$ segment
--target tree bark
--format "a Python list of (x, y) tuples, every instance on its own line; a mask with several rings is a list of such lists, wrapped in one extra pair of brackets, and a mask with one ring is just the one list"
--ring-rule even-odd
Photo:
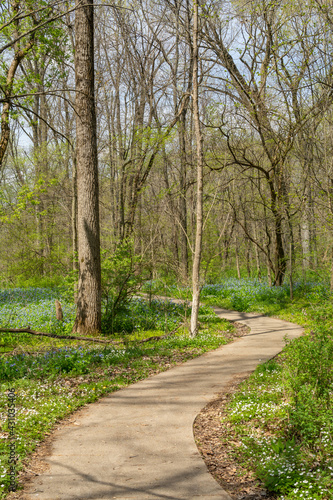
[(190, 332), (192, 338), (196, 336), (198, 332), (198, 316), (200, 297), (200, 267), (202, 247), (203, 215), (203, 138), (200, 123), (199, 108), (198, 85), (198, 0), (193, 0), (194, 11), (193, 22), (193, 98), (193, 105), (194, 125), (196, 140), (197, 172), (197, 189), (196, 212), (196, 228), (195, 247), (193, 260), (192, 283), (193, 290)]
[(78, 249), (79, 273), (76, 320), (73, 331), (79, 333), (98, 333), (101, 329), (101, 274), (100, 251), (99, 206), (98, 170), (97, 157), (96, 122), (94, 94), (94, 25), (93, 0), (77, 0), (77, 9), (75, 15), (75, 71), (76, 93), (76, 110), (77, 114), (76, 125), (77, 171), (78, 223)]
[[(261, 269), (259, 251), (258, 247), (255, 243), (254, 245), (253, 244), (254, 248), (256, 262), (257, 272), (257, 277), (259, 281), (260, 283), (261, 281)], [(258, 236), (256, 223), (254, 223), (254, 231), (255, 239), (258, 240)]]
[(187, 230), (187, 211), (186, 192), (187, 188), (186, 171), (186, 141), (185, 137), (186, 123), (186, 108), (182, 114), (180, 121), (179, 132), (180, 158), (180, 189), (179, 208), (180, 224), (181, 228), (180, 235), (180, 267), (181, 277), (184, 282), (187, 283), (188, 277), (188, 253)]
[[(14, 42), (14, 57), (9, 66), (6, 79), (6, 83), (3, 89), (4, 95), (4, 104), (2, 109), (1, 118), (0, 152), (0, 169), (1, 169), (7, 148), (10, 136), (10, 132), (9, 117), (10, 113), (12, 92), (14, 84), (16, 72), (22, 61), (34, 45), (35, 33), (32, 33), (29, 38), (28, 42), (24, 48), (20, 48), (20, 42)], [(20, 6), (20, 2), (15, 0), (12, 4), (12, 11), (14, 16), (18, 15)]]
[[(76, 151), (72, 152), (73, 159), (72, 176), (72, 201), (71, 214), (72, 218), (71, 222), (72, 236), (72, 269), (75, 277), (77, 274), (79, 269), (78, 260), (78, 208), (77, 185), (77, 162)], [(74, 286), (74, 297), (75, 305), (77, 302), (78, 283), (75, 279)]]
[(305, 192), (304, 209), (302, 213), (302, 220), (300, 225), (301, 231), (302, 258), (302, 262), (303, 274), (305, 280), (306, 278), (306, 271), (308, 270), (310, 261), (310, 219), (308, 197), (308, 186)]

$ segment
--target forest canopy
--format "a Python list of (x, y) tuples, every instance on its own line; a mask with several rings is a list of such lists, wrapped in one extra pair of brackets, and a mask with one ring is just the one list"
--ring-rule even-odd
[[(332, 8), (322, 1), (210, 1), (198, 4), (198, 24), (194, 31), (194, 4), (186, 0), (94, 2), (94, 99), (96, 110), (100, 243), (102, 254), (102, 291), (117, 290), (117, 297), (133, 291), (145, 280), (160, 278), (186, 284), (190, 283), (197, 225), (197, 137), (194, 100), (195, 42), (197, 46), (198, 113), (203, 171), (201, 282), (213, 282), (223, 275), (267, 276), (270, 284), (281, 285), (290, 274), (327, 276), (331, 273), (332, 250), (332, 53)], [(0, 268), (2, 285), (56, 281), (73, 275), (77, 269), (77, 131), (75, 126), (78, 99), (75, 81), (75, 16), (85, 2), (28, 0), (3, 1), (0, 8), (0, 97), (2, 110), (0, 149), (0, 207), (1, 243)]]

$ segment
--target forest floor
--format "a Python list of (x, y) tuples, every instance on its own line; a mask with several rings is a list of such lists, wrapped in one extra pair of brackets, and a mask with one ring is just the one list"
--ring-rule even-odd
[[(262, 313), (297, 323), (307, 328), (304, 336), (295, 343), (288, 344), (282, 355), (258, 366), (249, 378), (244, 374), (221, 387), (222, 394), (212, 393), (214, 399), (207, 405), (207, 397), (197, 410), (194, 431), (197, 446), (211, 474), (226, 492), (235, 500), (258, 500), (263, 498), (327, 500), (333, 498), (333, 463), (331, 459), (330, 422), (330, 412), (320, 413), (321, 401), (306, 394), (307, 419), (312, 425), (311, 443), (307, 438), (306, 431), (293, 405), (293, 393), (299, 395), (303, 387), (331, 387), (329, 376), (322, 380), (319, 374), (330, 373), (332, 356), (331, 329), (332, 307), (325, 287), (313, 284), (295, 286), (296, 298), (291, 303), (287, 287), (277, 288), (244, 280), (206, 287), (202, 292), (205, 300), (219, 313), (233, 310), (258, 311), (249, 315), (259, 318)], [(17, 472), (20, 483), (41, 479), (43, 459), (49, 455), (56, 434), (53, 430), (77, 424), (76, 420), (80, 414), (76, 409), (133, 383), (177, 365), (181, 367), (185, 361), (226, 343), (237, 348), (237, 342), (231, 340), (248, 334), (244, 325), (222, 320), (206, 305), (200, 311), (200, 336), (191, 341), (186, 334), (189, 313), (179, 304), (155, 301), (148, 308), (147, 301), (136, 300), (127, 313), (121, 318), (122, 326), (135, 327), (135, 333), (128, 337), (131, 343), (148, 336), (170, 332), (181, 319), (185, 328), (167, 339), (139, 346), (112, 348), (86, 347), (70, 342), (71, 348), (66, 348), (64, 341), (40, 341), (27, 336), (19, 339), (10, 334), (2, 334), (0, 350), (1, 373), (7, 381), (1, 388), (14, 387), (18, 388), (17, 403), (18, 456), (22, 459)], [(58, 325), (50, 316), (54, 299), (42, 290), (17, 290), (3, 292), (1, 315), (17, 327), (32, 323), (37, 330), (58, 329)], [(67, 306), (62, 334), (71, 322), (71, 309)], [(0, 454), (0, 477), (4, 478), (6, 457)], [(24, 492), (16, 492), (9, 497), (25, 499)], [(238, 321), (246, 320), (247, 313), (237, 313)], [(0, 403), (5, 408), (7, 395), (3, 392)], [(317, 367), (327, 366), (327, 370), (315, 371)], [(6, 438), (6, 425), (0, 430)], [(221, 306), (229, 310), (218, 310)]]
[[(240, 467), (236, 460), (232, 461), (227, 455), (227, 443), (222, 444), (219, 438), (221, 434), (221, 425), (219, 417), (222, 403), (237, 389), (238, 385), (244, 378), (236, 378), (227, 387), (225, 391), (216, 399), (203, 408), (196, 418), (194, 426), (194, 434), (197, 447), (206, 464), (207, 468), (220, 485), (233, 496), (235, 492), (251, 491), (255, 493), (265, 491), (258, 487), (258, 480), (253, 480), (245, 485), (242, 480), (236, 479), (237, 474), (233, 471), (239, 471)], [(27, 489), (33, 480), (48, 470), (48, 466), (44, 460), (51, 454), (55, 434), (52, 430), (46, 435), (46, 439), (39, 443), (35, 451), (26, 459), (26, 465), (20, 472), (20, 491), (9, 493), (8, 498), (12, 500), (24, 500)], [(155, 361), (157, 368), (150, 370), (148, 376), (152, 376), (159, 373), (162, 366), (166, 369), (185, 363), (188, 359), (188, 351), (185, 356), (181, 352), (178, 356), (173, 355), (172, 364), (166, 365), (163, 357), (156, 357)], [(239, 322), (233, 322), (233, 328), (229, 335), (225, 331), (225, 336), (230, 341), (241, 337), (250, 332), (250, 328)], [(57, 423), (56, 430), (58, 431), (69, 425), (77, 425), (77, 411)], [(82, 381), (82, 377), (76, 380), (72, 378), (65, 379), (64, 383), (68, 389), (72, 391)], [(93, 376), (97, 381), (102, 375), (95, 372)], [(246, 497), (236, 497), (250, 499), (257, 498), (252, 496)], [(119, 374), (124, 374), (124, 370), (118, 369)], [(126, 367), (127, 376), (131, 378)]]
[(227, 407), (233, 394), (238, 390), (239, 384), (247, 378), (243, 376), (239, 376), (234, 378), (222, 393), (201, 410), (196, 419), (194, 425), (194, 436), (199, 451), (209, 471), (225, 491), (235, 500), (261, 500), (264, 498), (277, 499), (276, 495), (269, 492), (264, 487), (263, 483), (256, 477), (254, 472), (249, 470), (241, 464), (239, 460), (234, 456), (234, 450), (235, 446), (240, 446), (239, 438), (235, 432), (231, 441), (229, 436), (232, 435), (232, 428), (228, 425), (227, 433), (222, 418), (228, 415)]
[[(199, 451), (209, 471), (220, 485), (226, 491), (236, 500), (255, 500), (265, 498), (275, 498), (265, 490), (259, 480), (255, 478), (254, 473), (246, 471), (237, 460), (232, 458), (232, 452), (233, 448), (227, 439), (224, 443), (221, 439), (223, 435), (223, 426), (221, 422), (221, 417), (232, 394), (237, 390), (239, 383), (244, 380), (244, 375), (233, 379), (227, 386), (224, 391), (200, 411), (196, 418), (193, 429), (195, 441)], [(45, 441), (41, 442), (34, 453), (29, 458), (29, 466), (20, 475), (20, 485), (23, 490), (11, 494), (9, 498), (13, 500), (24, 500), (26, 489), (33, 479), (37, 477), (48, 469), (45, 459), (51, 453), (54, 437), (52, 433)], [(234, 329), (230, 337), (234, 339), (242, 337), (250, 332), (250, 328), (239, 322), (233, 322)], [(58, 423), (57, 431), (67, 425), (77, 425), (75, 413)], [(183, 359), (179, 356), (177, 365), (189, 360)], [(158, 374), (157, 370), (151, 371), (150, 375)], [(161, 359), (161, 364), (165, 361)]]
[[(68, 498), (69, 486), (73, 497), (85, 498), (85, 492), (91, 489), (94, 498), (101, 498), (107, 493), (117, 498), (140, 498), (139, 492), (145, 493), (144, 498), (160, 498), (160, 494), (167, 494), (173, 498), (191, 498), (192, 493), (207, 499), (215, 496), (218, 491), (228, 499), (228, 494), (216, 488), (215, 483), (208, 475), (195, 449), (191, 430), (193, 414), (199, 413), (203, 403), (216, 394), (216, 387), (230, 391), (229, 384), (235, 375), (250, 373), (259, 362), (272, 358), (284, 345), (283, 338), (288, 327), (285, 322), (254, 315), (245, 315), (244, 320), (252, 323), (249, 335), (244, 328), (238, 329), (238, 340), (178, 367), (117, 392), (78, 413), (75, 423), (61, 428), (53, 442), (52, 455), (47, 458), (51, 468), (46, 474), (40, 474), (32, 481), (32, 490), (19, 496), (9, 494), (9, 498), (33, 498), (52, 499), (52, 492), (57, 491), (58, 498)], [(238, 476), (241, 472), (221, 450), (216, 447), (214, 477), (218, 476), (222, 488), (228, 483), (228, 489), (234, 498), (262, 498), (266, 494), (250, 476), (240, 482)], [(201, 450), (210, 456), (212, 446), (205, 441), (205, 436), (216, 434), (216, 422), (212, 417), (213, 404), (200, 414), (207, 416), (212, 425), (200, 424), (200, 416), (196, 422), (196, 440), (202, 442)], [(293, 327), (291, 335), (299, 335), (301, 330)], [(95, 456), (99, 456), (99, 463), (95, 464), (89, 460)], [(97, 422), (98, 426), (96, 440), (92, 436)], [(234, 317), (244, 318), (242, 313), (234, 313)], [(233, 313), (220, 310), (219, 315)], [(75, 460), (76, 453), (80, 453), (80, 461)], [(109, 472), (117, 468), (116, 476)], [(213, 463), (208, 464), (211, 471)], [(110, 457), (110, 445), (113, 451)]]

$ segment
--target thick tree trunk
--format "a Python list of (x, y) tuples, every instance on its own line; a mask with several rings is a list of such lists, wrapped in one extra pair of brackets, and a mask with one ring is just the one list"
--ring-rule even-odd
[[(76, 152), (73, 152), (73, 159), (72, 182), (72, 243), (72, 265), (74, 276), (76, 276), (78, 272), (79, 268), (78, 263), (78, 230), (77, 226), (78, 212), (77, 184), (77, 167)], [(74, 287), (74, 295), (75, 305), (77, 302), (78, 282), (75, 280)]]
[(74, 327), (74, 331), (80, 333), (98, 333), (101, 328), (101, 275), (100, 252), (99, 209), (98, 171), (97, 158), (96, 123), (94, 95), (94, 40), (93, 17), (93, 0), (77, 0), (77, 9), (75, 15), (75, 68), (76, 90), (76, 110), (77, 114), (76, 125), (77, 171), (78, 221), (78, 247), (79, 275), (77, 305), (77, 313)]
[(192, 338), (196, 336), (198, 332), (198, 316), (200, 297), (200, 268), (202, 245), (203, 217), (203, 138), (201, 130), (199, 112), (198, 81), (198, 0), (193, 0), (194, 12), (193, 41), (193, 106), (194, 124), (196, 140), (197, 170), (197, 189), (196, 212), (196, 228), (195, 247), (193, 261), (192, 283), (193, 289), (192, 306), (190, 332)]

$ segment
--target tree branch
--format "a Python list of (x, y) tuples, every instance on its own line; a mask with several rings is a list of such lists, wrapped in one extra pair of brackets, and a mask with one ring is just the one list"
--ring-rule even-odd
[[(68, 340), (76, 340), (107, 344), (111, 344), (115, 345), (124, 344), (124, 342), (122, 341), (105, 340), (103, 339), (88, 337), (84, 337), (69, 335), (60, 335), (43, 332), (39, 332), (32, 330), (29, 328), (14, 329), (6, 328), (0, 328), (0, 332), (8, 333), (27, 333), (38, 336), (45, 336), (50, 338), (54, 338)], [(139, 344), (144, 343), (155, 340), (161, 340), (169, 337), (175, 333), (184, 323), (180, 323), (172, 332), (161, 336), (153, 336), (139, 341), (133, 340), (128, 341)]]

